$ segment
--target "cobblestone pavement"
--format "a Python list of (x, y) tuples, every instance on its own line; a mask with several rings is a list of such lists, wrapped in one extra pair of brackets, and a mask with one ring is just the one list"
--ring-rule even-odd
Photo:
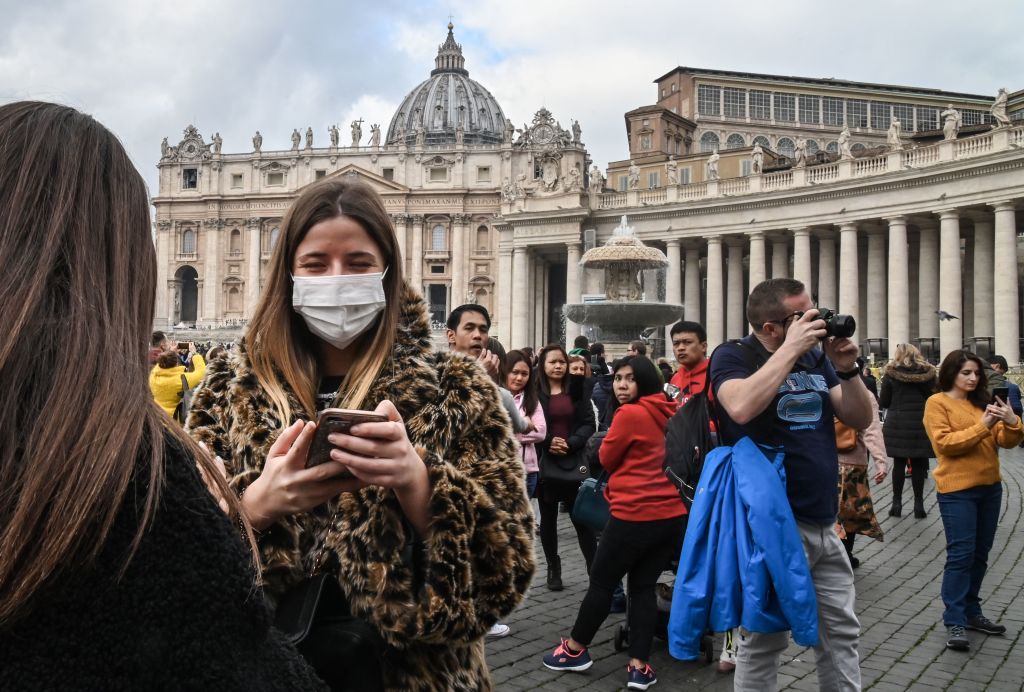
[[(859, 536), (854, 551), (862, 563), (856, 572), (857, 610), (862, 626), (860, 653), (864, 689), (878, 692), (956, 690), (1024, 690), (1024, 564), (1024, 520), (1021, 497), (1024, 484), (1024, 449), (1002, 452), (1004, 487), (1002, 514), (982, 591), (984, 613), (1009, 628), (1005, 637), (969, 632), (970, 653), (946, 651), (940, 590), (946, 547), (931, 477), (925, 489), (927, 518), (915, 519), (905, 503), (903, 518), (888, 517), (892, 488), (888, 480), (873, 489), (876, 511), (887, 539), (881, 543)], [(561, 514), (559, 535), (565, 590), (555, 594), (544, 587), (546, 567), (538, 539), (536, 546), (538, 569), (534, 585), (521, 607), (507, 619), (512, 634), (487, 643), (487, 656), (496, 687), (500, 690), (624, 690), (627, 655), (614, 650), (613, 637), (623, 615), (610, 615), (590, 647), (595, 664), (585, 673), (558, 673), (544, 668), (540, 660), (570, 629), (586, 589), (585, 568), (567, 515)], [(664, 641), (655, 639), (652, 660), (660, 681), (655, 690), (732, 690), (732, 676), (715, 673), (715, 665), (672, 660)], [(780, 690), (818, 690), (813, 650), (791, 645), (783, 657), (779, 678)], [(912, 497), (908, 478), (904, 498)], [(722, 642), (716, 640), (716, 659)]]

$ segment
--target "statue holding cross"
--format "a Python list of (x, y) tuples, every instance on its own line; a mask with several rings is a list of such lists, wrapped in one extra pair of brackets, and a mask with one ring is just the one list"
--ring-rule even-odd
[(352, 140), (351, 147), (358, 147), (362, 138), (362, 130), (361, 125), (364, 121), (361, 117), (360, 119), (352, 121), (351, 126), (351, 134)]

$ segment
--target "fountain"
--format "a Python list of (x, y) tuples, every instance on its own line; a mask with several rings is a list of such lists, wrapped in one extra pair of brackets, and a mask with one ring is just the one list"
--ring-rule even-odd
[(637, 340), (653, 341), (651, 335), (660, 327), (681, 319), (684, 309), (682, 305), (658, 301), (657, 289), (659, 274), (663, 277), (669, 263), (664, 253), (655, 248), (644, 245), (635, 235), (632, 227), (628, 226), (626, 216), (622, 216), (619, 225), (605, 245), (592, 248), (585, 253), (578, 264), (585, 274), (591, 270), (603, 270), (604, 295), (578, 304), (568, 304), (564, 306), (565, 317), (572, 322), (592, 328), (592, 341), (597, 340), (605, 344), (607, 352), (614, 356), (621, 355), (630, 341)]

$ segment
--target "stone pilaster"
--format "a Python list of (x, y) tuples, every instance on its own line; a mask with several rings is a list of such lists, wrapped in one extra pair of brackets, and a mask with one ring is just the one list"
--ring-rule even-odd
[(452, 236), (450, 264), (451, 288), (451, 295), (450, 300), (452, 309), (467, 302), (467, 282), (465, 273), (468, 262), (468, 255), (466, 251), (466, 223), (469, 217), (464, 214), (455, 214), (452, 218)]
[[(566, 244), (567, 252), (566, 295), (566, 303), (571, 304), (581, 303), (580, 276), (581, 270), (579, 266), (581, 255), (581, 244), (577, 242), (570, 242)], [(565, 323), (567, 344), (582, 332), (582, 326), (566, 319)]]
[(512, 287), (511, 294), (513, 298), (511, 302), (512, 321), (511, 342), (513, 348), (520, 348), (524, 346), (534, 346), (529, 339), (529, 287), (529, 275), (530, 271), (529, 252), (528, 247), (514, 247), (512, 261)]
[(412, 249), (410, 255), (410, 284), (419, 294), (424, 294), (423, 277), (423, 260), (424, 254), (423, 237), (424, 231), (423, 227), (424, 219), (424, 215), (412, 215)]
[(258, 217), (253, 217), (248, 220), (249, 243), (248, 250), (248, 267), (245, 292), (245, 303), (244, 316), (248, 319), (253, 316), (259, 298), (260, 290), (261, 246), (261, 229), (262, 219)]

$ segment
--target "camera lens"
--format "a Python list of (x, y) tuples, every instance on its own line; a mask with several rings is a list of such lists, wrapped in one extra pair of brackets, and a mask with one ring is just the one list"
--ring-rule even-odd
[(856, 326), (854, 318), (850, 315), (835, 314), (827, 323), (827, 332), (830, 336), (838, 338), (847, 338), (852, 337), (855, 332)]

